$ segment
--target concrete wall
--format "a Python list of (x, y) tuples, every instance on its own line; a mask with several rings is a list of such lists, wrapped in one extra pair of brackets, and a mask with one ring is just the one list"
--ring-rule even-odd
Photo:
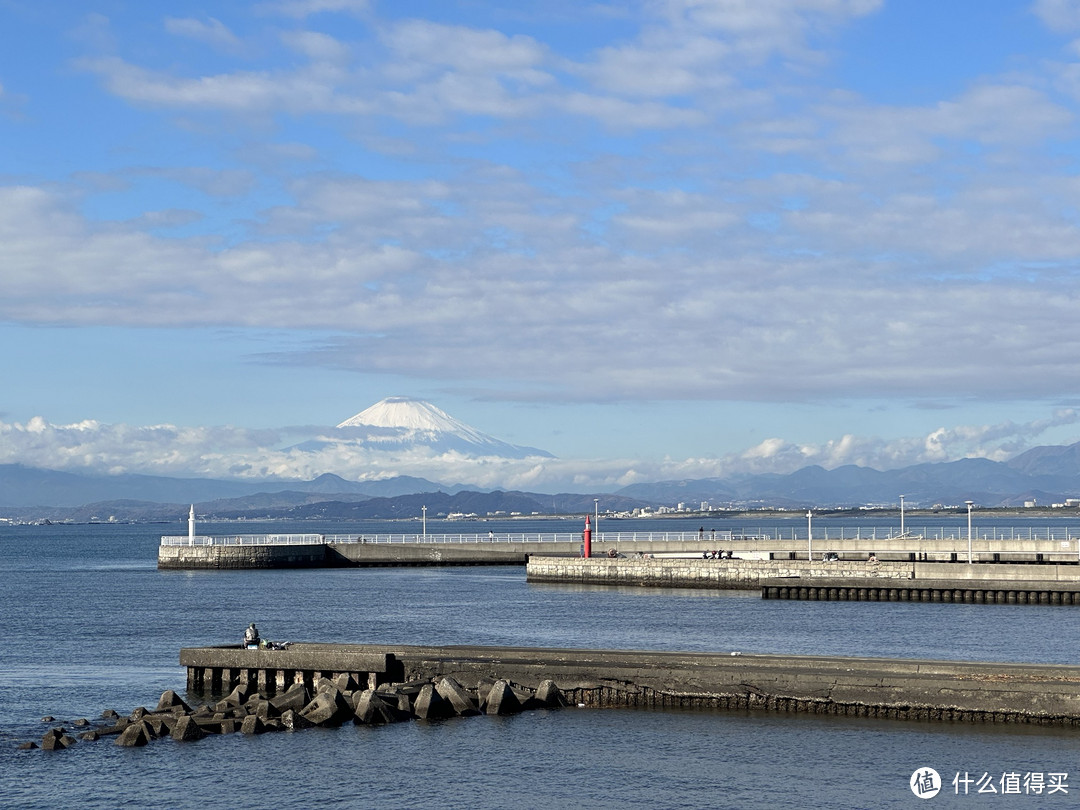
[(216, 569), (243, 569), (321, 567), (325, 564), (325, 545), (305, 545), (197, 546), (158, 546), (158, 568), (183, 570)]
[(965, 562), (955, 563), (914, 563), (915, 579), (940, 579), (973, 581), (986, 580), (1033, 580), (1063, 582), (1080, 582), (1080, 564), (1043, 564), (1001, 563), (990, 565), (970, 565)]
[(871, 575), (880, 578), (908, 580), (912, 577), (914, 563), (882, 562), (875, 564), (864, 562), (840, 562), (808, 564), (804, 561), (768, 560), (641, 559), (572, 558), (531, 558), (527, 567), (528, 582), (568, 582), (588, 584), (641, 585), (676, 587), (703, 587), (723, 589), (757, 589), (764, 579), (783, 577), (807, 577), (818, 576), (864, 578)]
[(527, 557), (527, 551), (517, 548), (515, 544), (443, 544), (427, 543), (390, 544), (334, 543), (327, 546), (327, 565), (353, 566), (480, 565), (523, 565)]
[(1080, 566), (1055, 564), (1010, 564), (922, 563), (880, 561), (876, 564), (864, 561), (814, 562), (787, 560), (752, 560), (560, 558), (534, 558), (527, 565), (527, 579), (531, 582), (564, 582), (569, 583), (736, 589), (757, 589), (765, 579), (784, 578), (804, 578), (916, 580), (947, 580), (962, 583), (984, 581), (1042, 581), (1067, 583), (1080, 582)]

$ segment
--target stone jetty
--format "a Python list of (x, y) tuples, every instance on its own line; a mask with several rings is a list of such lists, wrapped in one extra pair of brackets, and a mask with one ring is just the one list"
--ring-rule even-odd
[(49, 729), (39, 742), (23, 742), (20, 749), (66, 750), (81, 741), (112, 739), (118, 746), (139, 747), (164, 737), (183, 743), (214, 735), (295, 731), (314, 726), (372, 725), (486, 715), (502, 715), (561, 706), (758, 710), (908, 720), (1080, 727), (1080, 666), (817, 656), (791, 656), (714, 652), (684, 652), (457, 646), (299, 644), (278, 650), (249, 650), (231, 646), (182, 649), (180, 659), (188, 672), (188, 701), (167, 690), (153, 709), (138, 707), (125, 717), (106, 709), (97, 721), (76, 720), (77, 738), (61, 725)]
[(438, 684), (445, 678), (477, 688), (477, 701), (491, 703), (489, 686), (502, 681), (518, 694), (541, 693), (545, 683), (556, 684), (568, 703), (584, 706), (726, 709), (748, 709), (926, 720), (951, 720), (1080, 726), (1080, 666), (986, 663), (871, 658), (743, 654), (739, 651), (705, 653), (458, 646), (352, 645), (295, 644), (285, 651), (243, 650), (236, 647), (189, 648), (181, 651), (181, 664), (187, 667), (189, 691), (246, 687), (278, 692), (347, 676), (377, 693), (386, 684)]
[(1001, 563), (927, 562), (867, 559), (861, 560), (813, 561), (790, 559), (749, 560), (731, 559), (650, 558), (645, 556), (624, 558), (531, 558), (527, 565), (527, 580), (532, 583), (733, 589), (761, 589), (763, 597), (774, 599), (865, 599), (885, 601), (960, 601), (984, 603), (1015, 603), (1080, 604), (1080, 566), (1076, 563)]

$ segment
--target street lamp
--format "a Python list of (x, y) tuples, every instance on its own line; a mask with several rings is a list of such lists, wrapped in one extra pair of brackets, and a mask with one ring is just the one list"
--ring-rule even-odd
[(972, 508), (974, 501), (968, 500), (964, 502), (966, 503), (968, 510), (968, 531), (967, 535), (968, 547), (968, 564), (972, 564), (973, 560), (972, 555)]
[(899, 495), (900, 503), (900, 535), (902, 538), (905, 534), (904, 513), (904, 503), (905, 495)]
[(427, 508), (425, 504), (422, 508), (423, 534), (423, 538), (426, 543), (427, 538), (426, 521), (426, 514)]
[(807, 514), (808, 528), (808, 563), (812, 563), (812, 511), (808, 510)]
[(594, 498), (594, 522), (593, 531), (599, 541), (598, 520), (598, 498)]

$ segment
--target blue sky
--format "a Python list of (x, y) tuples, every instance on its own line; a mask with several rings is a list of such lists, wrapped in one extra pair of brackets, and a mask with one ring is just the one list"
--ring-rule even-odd
[[(1031, 446), (1080, 440), (1078, 348), (1080, 1), (628, 0), (541, 3), (278, 0), (246, 3), (0, 2), (0, 464), (178, 474), (307, 476), (329, 471), (353, 477), (405, 473), (535, 489), (615, 487), (626, 482), (857, 463), (880, 468), (974, 456), (1004, 459)], [(286, 448), (393, 394), (424, 398), (486, 433), (558, 455), (550, 464), (462, 466), (459, 459), (300, 458)]]

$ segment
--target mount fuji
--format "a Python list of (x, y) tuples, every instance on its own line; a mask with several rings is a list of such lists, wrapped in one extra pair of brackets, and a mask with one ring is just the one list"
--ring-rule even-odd
[(447, 454), (456, 454), (470, 458), (522, 459), (535, 457), (554, 458), (552, 454), (537, 448), (513, 445), (483, 433), (453, 417), (429, 402), (407, 397), (388, 397), (337, 425), (332, 435), (298, 445), (298, 449), (307, 450), (323, 449), (329, 444), (339, 443), (377, 452), (414, 453), (436, 456)]

